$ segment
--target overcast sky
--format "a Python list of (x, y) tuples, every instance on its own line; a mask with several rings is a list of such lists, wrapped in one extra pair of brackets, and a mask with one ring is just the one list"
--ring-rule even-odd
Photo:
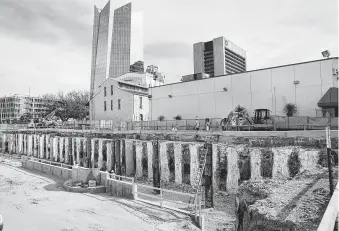
[[(132, 3), (133, 10), (142, 11), (144, 15), (144, 55), (146, 65), (153, 64), (158, 65), (160, 70), (165, 73), (167, 82), (178, 82), (182, 75), (193, 73), (193, 42), (207, 41), (220, 36), (224, 36), (247, 51), (247, 69), (251, 70), (273, 66), (313, 60), (322, 58), (321, 51), (328, 48), (333, 56), (338, 56), (338, 5), (337, 0), (237, 0), (137, 0)], [(0, 96), (14, 94), (28, 94), (30, 88), (31, 95), (41, 95), (45, 93), (54, 93), (60, 90), (66, 92), (72, 90), (89, 89), (93, 14), (93, 5), (102, 9), (108, 0), (0, 0)], [(111, 2), (118, 7), (130, 1), (114, 0)]]

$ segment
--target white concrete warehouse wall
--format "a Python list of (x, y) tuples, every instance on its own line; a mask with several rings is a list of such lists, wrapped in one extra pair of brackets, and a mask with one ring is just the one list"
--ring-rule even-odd
[[(150, 104), (150, 119), (156, 120), (159, 115), (163, 115), (167, 119), (173, 119), (174, 116), (181, 115), (183, 119), (191, 119), (197, 116), (200, 118), (221, 118), (226, 116), (239, 104), (247, 108), (251, 114), (255, 108), (266, 108), (271, 110), (273, 115), (284, 115), (283, 108), (286, 103), (294, 103), (298, 105), (298, 116), (316, 116), (317, 103), (330, 87), (338, 87), (338, 81), (337, 76), (333, 75), (333, 68), (338, 68), (338, 58), (330, 59), (292, 65), (261, 70), (232, 75), (188, 82), (171, 84), (152, 88), (149, 91), (152, 96)], [(293, 83), (297, 79), (300, 83), (296, 85)], [(227, 87), (226, 93), (222, 88)]]

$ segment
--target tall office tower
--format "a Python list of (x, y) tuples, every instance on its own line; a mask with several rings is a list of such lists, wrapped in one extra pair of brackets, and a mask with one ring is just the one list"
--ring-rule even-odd
[(213, 41), (195, 43), (193, 46), (194, 54), (194, 73), (206, 73), (210, 75), (210, 77), (219, 76), (237, 73), (244, 72), (246, 71), (246, 51), (236, 45), (223, 37), (219, 37), (212, 40)]
[(115, 8), (112, 3), (114, 2), (109, 1), (101, 11), (94, 5), (94, 18), (93, 31), (92, 52), (91, 73), (90, 98), (91, 96), (90, 105), (94, 96), (100, 92), (99, 86), (108, 78), (115, 78), (124, 74), (130, 72), (130, 65), (138, 61), (143, 60), (143, 44), (142, 21), (143, 17), (141, 12), (133, 12), (131, 2), (118, 8)]

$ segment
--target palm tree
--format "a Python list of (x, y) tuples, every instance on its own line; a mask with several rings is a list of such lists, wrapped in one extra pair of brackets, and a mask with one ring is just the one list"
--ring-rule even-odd
[(246, 108), (241, 106), (242, 105), (237, 105), (235, 109), (233, 110), (236, 112), (241, 113), (245, 113), (246, 112)]
[(295, 104), (291, 103), (286, 103), (284, 107), (284, 113), (289, 117), (290, 117), (297, 113), (297, 106)]

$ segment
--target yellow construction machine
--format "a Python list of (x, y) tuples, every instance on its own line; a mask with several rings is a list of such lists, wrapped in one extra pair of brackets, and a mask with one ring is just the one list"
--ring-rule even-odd
[(246, 111), (231, 111), (227, 119), (227, 127), (230, 127), (232, 131), (233, 130), (274, 130), (274, 121), (270, 114), (270, 110), (268, 109), (255, 109), (254, 112), (254, 116), (250, 117)]

